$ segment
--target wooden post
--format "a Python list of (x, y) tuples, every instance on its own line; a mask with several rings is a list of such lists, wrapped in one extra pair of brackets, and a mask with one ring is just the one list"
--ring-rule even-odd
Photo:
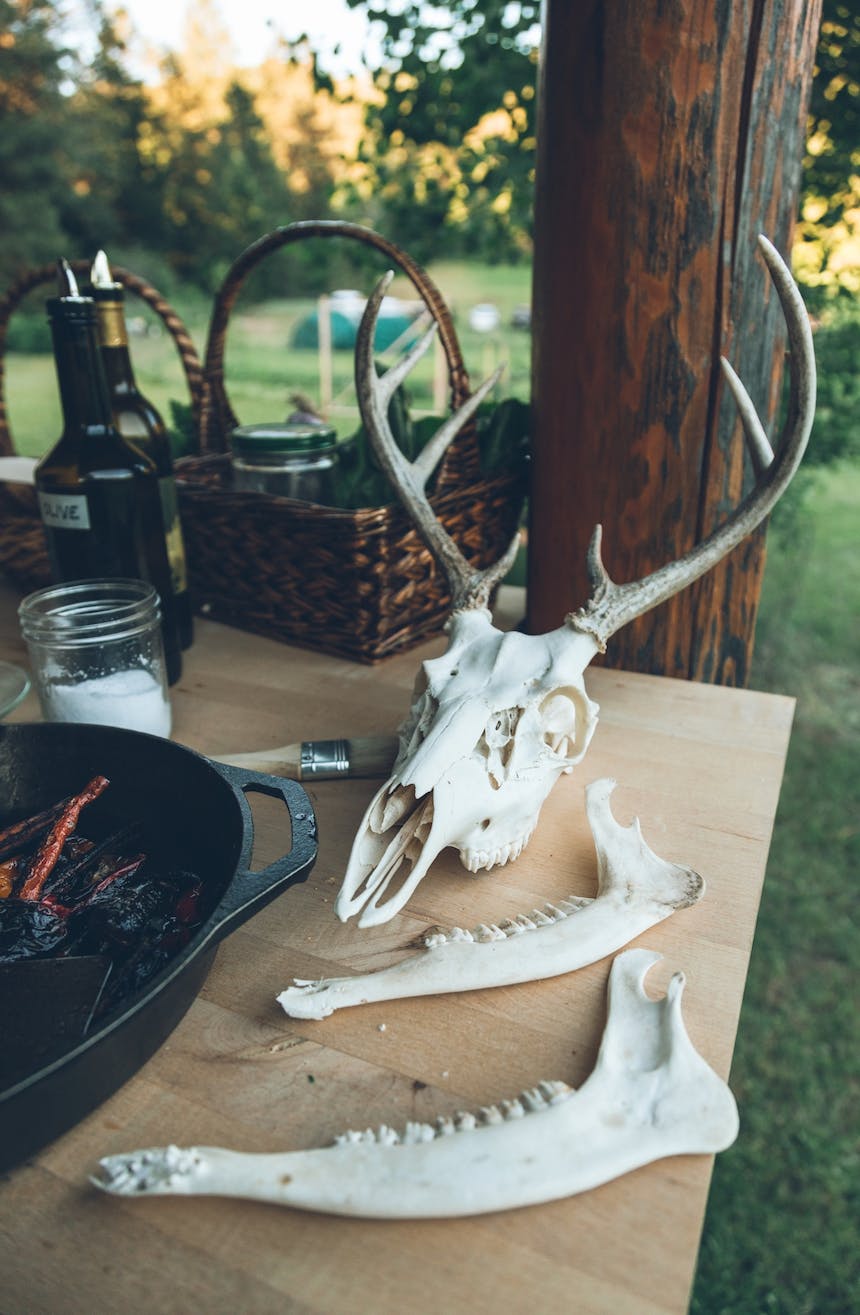
[(333, 358), (331, 310), (330, 297), (323, 293), (318, 300), (318, 345), (320, 388), (320, 409), (322, 414), (327, 416), (331, 408), (333, 397)]
[[(799, 190), (806, 116), (821, 0), (679, 0), (673, 5), (643, 5), (634, 0), (545, 0), (539, 115), (533, 306), (533, 395), (535, 424), (529, 545), (529, 630), (548, 630), (589, 596), (584, 556), (594, 524), (603, 522), (605, 564), (618, 582), (643, 576), (703, 538), (741, 497), (751, 478), (733, 405), (721, 385), (717, 357), (725, 353), (742, 376), (771, 434), (777, 409), (784, 348), (781, 311), (755, 247), (756, 234), (765, 232), (785, 255), (789, 247)], [(708, 577), (614, 637), (606, 661), (631, 669), (743, 686), (748, 678), (764, 559), (764, 532), (757, 533)]]

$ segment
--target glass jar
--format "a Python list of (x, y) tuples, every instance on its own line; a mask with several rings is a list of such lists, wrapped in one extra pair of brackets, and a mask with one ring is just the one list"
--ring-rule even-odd
[(337, 460), (336, 431), (326, 426), (293, 423), (261, 423), (236, 427), (232, 434), (232, 464), (235, 489), (265, 493), (327, 505), (334, 503), (334, 468)]
[(20, 627), (28, 648), (33, 678), (45, 720), (109, 725), (166, 736), (172, 731), (158, 593), (147, 581), (130, 579), (109, 579), (67, 583), (46, 588), (27, 596), (19, 606)]

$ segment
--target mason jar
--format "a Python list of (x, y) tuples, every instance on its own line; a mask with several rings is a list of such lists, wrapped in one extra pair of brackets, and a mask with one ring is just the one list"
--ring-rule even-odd
[(326, 505), (334, 503), (334, 470), (337, 459), (336, 431), (326, 426), (294, 423), (261, 423), (237, 427), (231, 434), (234, 487), (238, 490), (271, 494)]
[(166, 736), (171, 732), (171, 719), (158, 594), (149, 582), (133, 579), (102, 579), (58, 584), (28, 595), (19, 606), (19, 621), (29, 654), (33, 680), (45, 720), (109, 725)]

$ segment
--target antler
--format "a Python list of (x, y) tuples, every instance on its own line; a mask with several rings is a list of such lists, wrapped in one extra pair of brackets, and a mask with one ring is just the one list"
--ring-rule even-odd
[(388, 420), (388, 408), (395, 391), (432, 343), (436, 330), (435, 323), (416, 345), (382, 376), (377, 375), (373, 352), (375, 329), (380, 307), (394, 274), (389, 271), (379, 282), (368, 300), (358, 332), (355, 361), (356, 388), (362, 419), (380, 463), (419, 534), (446, 574), (452, 595), (452, 610), (488, 608), (490, 593), (512, 566), (518, 547), (518, 534), (499, 561), (484, 570), (473, 569), (437, 518), (425, 492), (427, 481), (450, 443), (494, 387), (502, 371), (501, 367), (477, 389), (465, 404), (442, 424), (414, 461), (410, 463), (397, 445)]
[(786, 421), (778, 445), (776, 457), (745, 387), (725, 357), (720, 359), (724, 375), (738, 407), (756, 475), (756, 485), (723, 525), (677, 560), (638, 580), (620, 586), (611, 580), (601, 559), (602, 526), (596, 526), (589, 547), (587, 565), (593, 595), (585, 606), (565, 619), (573, 630), (592, 635), (604, 650), (610, 636), (634, 619), (673, 596), (710, 570), (760, 524), (784, 493), (800, 464), (811, 430), (815, 405), (816, 375), (811, 332), (805, 307), (787, 266), (769, 240), (760, 235), (758, 242), (783, 308), (790, 347), (790, 396)]

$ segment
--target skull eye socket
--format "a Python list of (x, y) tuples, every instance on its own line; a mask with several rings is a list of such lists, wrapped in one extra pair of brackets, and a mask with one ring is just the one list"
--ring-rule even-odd
[(541, 702), (539, 710), (542, 723), (544, 743), (556, 757), (565, 759), (571, 758), (578, 752), (579, 724), (579, 699), (575, 690), (555, 690)]

